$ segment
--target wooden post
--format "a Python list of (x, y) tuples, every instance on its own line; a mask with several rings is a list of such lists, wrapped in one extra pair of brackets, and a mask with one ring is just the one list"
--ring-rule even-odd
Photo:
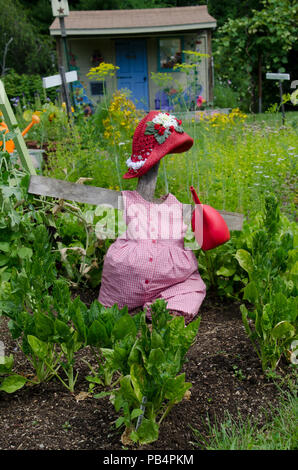
[(65, 70), (63, 66), (60, 66), (59, 69), (60, 74), (62, 83), (62, 93), (66, 104), (66, 108), (68, 116), (69, 118), (71, 115), (71, 105), (68, 90), (67, 83), (65, 75)]
[(15, 133), (14, 141), (16, 150), (20, 159), (22, 166), (32, 175), (36, 175), (36, 172), (21, 132), (7, 96), (4, 86), (0, 79), (0, 109), (4, 116), (4, 120), (9, 130)]
[(285, 122), (285, 110), (283, 100), (283, 96), (282, 81), (285, 80), (290, 80), (290, 75), (286, 73), (268, 73), (270, 72), (266, 73), (266, 79), (272, 79), (278, 81), (279, 83), (280, 98), (282, 114), (282, 123), (284, 126)]
[(261, 113), (262, 113), (262, 55), (263, 54), (259, 53), (258, 60), (258, 112)]
[(283, 99), (283, 93), (282, 84), (282, 80), (279, 80), (280, 99), (281, 101), (282, 118), (282, 123), (284, 126), (285, 122), (285, 109)]
[(207, 63), (208, 71), (207, 69), (208, 85), (208, 95), (210, 96), (206, 96), (207, 101), (212, 102), (213, 102), (214, 96), (213, 90), (214, 88), (214, 65), (212, 53), (212, 41), (211, 32), (209, 29), (207, 32), (207, 53), (209, 54), (209, 58), (207, 59)]
[(138, 179), (137, 191), (138, 191), (141, 196), (145, 199), (150, 202), (154, 202), (154, 196), (159, 167), (160, 161), (154, 165), (149, 171)]
[[(64, 46), (65, 57), (66, 61), (67, 68), (68, 72), (70, 67), (69, 61), (69, 57), (67, 44), (66, 33), (65, 25), (64, 16), (59, 16), (59, 21), (60, 25), (61, 35)], [(73, 88), (71, 83), (70, 85), (71, 94), (71, 98), (70, 99), (68, 95), (68, 100), (70, 100), (74, 106), (73, 92)]]

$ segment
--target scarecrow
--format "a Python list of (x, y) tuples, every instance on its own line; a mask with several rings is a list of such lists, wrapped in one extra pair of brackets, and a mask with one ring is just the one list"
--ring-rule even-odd
[[(128, 171), (124, 174), (123, 179), (139, 178), (138, 186), (136, 191), (122, 190), (123, 214), (127, 229), (110, 247), (105, 257), (98, 301), (108, 308), (116, 304), (121, 308), (126, 305), (130, 313), (140, 307), (144, 308), (148, 319), (151, 320), (150, 305), (157, 299), (165, 299), (170, 314), (183, 316), (186, 324), (195, 318), (206, 295), (206, 287), (198, 271), (198, 263), (193, 251), (185, 249), (184, 242), (187, 227), (183, 219), (183, 205), (171, 192), (158, 200), (153, 200), (158, 168), (161, 159), (166, 155), (188, 151), (193, 146), (193, 140), (183, 129), (181, 120), (167, 113), (151, 110), (140, 122), (136, 128), (133, 138), (131, 157), (127, 161)], [(192, 227), (196, 234), (194, 218), (192, 218)]]

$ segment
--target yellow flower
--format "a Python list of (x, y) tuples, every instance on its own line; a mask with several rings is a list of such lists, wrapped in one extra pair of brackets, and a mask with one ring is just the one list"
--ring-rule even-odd
[(94, 79), (100, 81), (104, 79), (105, 77), (110, 76), (114, 76), (115, 72), (119, 69), (119, 67), (109, 63), (102, 62), (99, 66), (90, 68), (88, 74), (87, 72), (87, 76), (91, 79)]

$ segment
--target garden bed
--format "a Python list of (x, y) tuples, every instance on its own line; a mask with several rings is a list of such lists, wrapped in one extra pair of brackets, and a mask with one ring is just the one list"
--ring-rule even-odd
[[(249, 416), (256, 419), (260, 426), (269, 420), (265, 410), (270, 414), (270, 408), (278, 403), (278, 391), (275, 385), (264, 376), (260, 363), (244, 330), (238, 304), (221, 300), (209, 292), (200, 313), (202, 319), (196, 341), (189, 350), (184, 368), (186, 380), (192, 383), (190, 400), (184, 400), (174, 407), (161, 426), (158, 441), (139, 448), (143, 450), (193, 450), (198, 448), (193, 444), (195, 438), (192, 428), (197, 429), (208, 439), (207, 416), (211, 423), (224, 421), (226, 410), (237, 419), (238, 413), (243, 417)], [(89, 351), (87, 347), (78, 353), (76, 369), (80, 371), (75, 393), (71, 394), (57, 381), (25, 387), (11, 395), (0, 392), (0, 449), (31, 450), (122, 450), (121, 437), (122, 430), (115, 428), (116, 413), (108, 398), (96, 399), (79, 392), (88, 392), (88, 383), (85, 378), (90, 371), (82, 359), (90, 359)], [(0, 324), (0, 338), (4, 343), (6, 356), (13, 352), (15, 361), (15, 371), (25, 375), (33, 372), (8, 331), (6, 318), (2, 318)], [(89, 305), (97, 296), (97, 290), (80, 293), (81, 300)]]

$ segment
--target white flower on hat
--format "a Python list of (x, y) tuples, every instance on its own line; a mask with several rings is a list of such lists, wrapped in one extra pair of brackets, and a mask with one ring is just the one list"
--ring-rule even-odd
[(165, 113), (160, 113), (151, 121), (154, 122), (156, 124), (160, 124), (166, 128), (168, 128), (172, 126), (176, 129), (176, 128), (178, 125), (178, 123), (176, 117), (172, 115)]
[(126, 164), (128, 167), (129, 168), (133, 168), (131, 169), (137, 170), (141, 168), (145, 163), (145, 160), (139, 161), (135, 161), (135, 162), (131, 160), (131, 156), (128, 160), (127, 158)]
[(182, 121), (177, 119), (174, 115), (171, 115), (167, 113), (158, 113), (152, 120), (146, 123), (146, 128), (145, 135), (153, 135), (159, 144), (163, 144), (168, 137), (175, 131), (179, 133), (184, 133), (182, 126)]

